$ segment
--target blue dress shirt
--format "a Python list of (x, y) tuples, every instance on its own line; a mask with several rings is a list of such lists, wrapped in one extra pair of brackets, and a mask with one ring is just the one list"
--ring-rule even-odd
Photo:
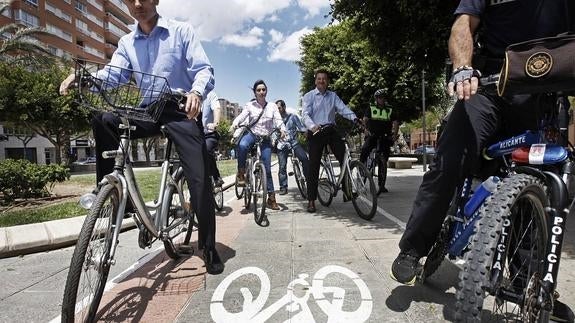
[(352, 121), (357, 118), (354, 112), (339, 98), (335, 92), (327, 90), (322, 94), (317, 88), (306, 93), (303, 97), (303, 121), (308, 130), (312, 130), (313, 127), (328, 124), (335, 124), (335, 116), (336, 112), (345, 118)]
[[(198, 38), (190, 24), (163, 18), (159, 15), (157, 23), (149, 35), (144, 34), (139, 27), (121, 38), (109, 64), (110, 65), (165, 77), (171, 89), (182, 89), (188, 92), (195, 90), (202, 94), (203, 98), (212, 90), (215, 84), (213, 69)], [(138, 73), (136, 81), (141, 89), (152, 89), (162, 85), (153, 84), (155, 79), (143, 76)], [(125, 83), (130, 75), (120, 75), (117, 69), (107, 67), (108, 77), (112, 78), (117, 82)]]

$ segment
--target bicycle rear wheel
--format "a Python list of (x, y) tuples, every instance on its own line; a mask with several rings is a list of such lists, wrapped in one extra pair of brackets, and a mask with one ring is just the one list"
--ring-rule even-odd
[(372, 174), (369, 171), (364, 164), (357, 160), (352, 160), (350, 166), (350, 176), (352, 184), (352, 202), (356, 211), (360, 217), (367, 220), (371, 220), (375, 215), (377, 207), (377, 196)]
[(223, 188), (220, 186), (215, 186), (215, 182), (212, 177), (212, 186), (214, 197), (215, 210), (220, 211), (223, 209), (223, 202), (224, 204), (223, 197)]
[(238, 200), (242, 198), (244, 194), (245, 190), (245, 187), (242, 187), (238, 186), (238, 180), (236, 176), (234, 188), (235, 192), (235, 194)]
[[(540, 288), (534, 288), (533, 284), (538, 284), (544, 271), (546, 248), (548, 234), (545, 209), (549, 204), (544, 183), (535, 177), (524, 174), (514, 174), (503, 180), (497, 192), (486, 200), (485, 204), (480, 209), (480, 217), (475, 224), (475, 233), (472, 237), (468, 252), (465, 257), (466, 262), (459, 276), (460, 280), (457, 292), (456, 321), (515, 321), (537, 322), (548, 320), (549, 312), (526, 307), (533, 298), (537, 298)], [(491, 312), (483, 310), (484, 305), (493, 307)]]
[(161, 232), (161, 238), (163, 242), (166, 253), (171, 259), (177, 259), (184, 255), (188, 255), (193, 251), (189, 245), (193, 228), (194, 211), (191, 202), (190, 192), (187, 180), (183, 174), (183, 170), (180, 169), (174, 178), (176, 185), (171, 184), (167, 187), (162, 204), (162, 213), (165, 217), (164, 227), (160, 228)]
[(297, 185), (301, 195), (304, 199), (307, 199), (307, 186), (306, 179), (302, 172), (301, 166), (299, 160), (295, 160), (293, 163), (293, 170), (296, 182)]
[(333, 199), (334, 189), (334, 185), (330, 179), (330, 178), (334, 177), (330, 173), (330, 169), (326, 166), (324, 162), (322, 161), (319, 174), (318, 181), (317, 196), (321, 204), (326, 207), (330, 205)]
[(102, 187), (81, 229), (71, 261), (67, 277), (62, 305), (62, 322), (92, 322), (97, 320), (97, 312), (108, 276), (111, 264), (109, 260), (116, 218), (120, 202), (119, 193), (115, 186), (108, 184)]
[(269, 225), (269, 222), (265, 214), (267, 198), (267, 179), (264, 167), (263, 165), (258, 163), (255, 168), (254, 177), (253, 175), (254, 185), (253, 199), (254, 207), (254, 219), (257, 224), (265, 227)]

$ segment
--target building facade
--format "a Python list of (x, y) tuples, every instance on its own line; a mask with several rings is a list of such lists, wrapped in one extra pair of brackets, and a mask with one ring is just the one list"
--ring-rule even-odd
[(42, 27), (51, 35), (42, 35), (37, 38), (55, 55), (61, 57), (75, 57), (98, 62), (107, 62), (117, 47), (119, 39), (130, 31), (129, 25), (134, 23), (134, 19), (130, 15), (127, 7), (122, 0), (16, 0), (9, 9), (4, 11), (0, 18), (0, 25), (15, 23), (27, 27)]

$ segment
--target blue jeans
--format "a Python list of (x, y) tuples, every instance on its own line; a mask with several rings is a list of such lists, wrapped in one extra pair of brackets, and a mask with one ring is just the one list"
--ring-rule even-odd
[[(264, 140), (261, 145), (261, 160), (264, 165), (266, 173), (267, 181), (267, 192), (274, 192), (273, 181), (271, 171), (271, 157), (272, 149), (270, 140)], [(238, 145), (238, 169), (245, 169), (247, 157), (250, 150), (255, 144), (256, 138), (252, 133), (248, 133), (242, 137)]]
[[(280, 189), (285, 188), (287, 190), (288, 186), (287, 165), (288, 155), (291, 149), (285, 148), (287, 149), (278, 150), (277, 152), (279, 168), (278, 177), (279, 181)], [(298, 158), (302, 165), (303, 170), (303, 174), (307, 180), (308, 172), (309, 160), (307, 154), (305, 150), (301, 145), (298, 144), (293, 147), (294, 154)]]

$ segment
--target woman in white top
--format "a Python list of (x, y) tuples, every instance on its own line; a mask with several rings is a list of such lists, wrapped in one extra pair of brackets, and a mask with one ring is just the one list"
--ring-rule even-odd
[[(254, 84), (252, 89), (256, 98), (246, 104), (240, 114), (234, 120), (231, 127), (234, 130), (247, 119), (247, 124), (250, 125), (251, 133), (247, 132), (240, 140), (237, 147), (238, 157), (238, 166), (237, 181), (240, 186), (245, 185), (245, 166), (248, 153), (255, 143), (256, 136), (268, 136), (277, 128), (281, 129), (282, 136), (286, 134), (285, 126), (283, 122), (277, 106), (274, 102), (270, 102), (266, 101), (267, 87), (263, 80), (257, 80)], [(269, 139), (264, 140), (261, 146), (261, 158), (266, 170), (268, 195), (267, 206), (274, 210), (280, 210), (276, 202), (271, 171), (271, 161), (272, 145)]]

